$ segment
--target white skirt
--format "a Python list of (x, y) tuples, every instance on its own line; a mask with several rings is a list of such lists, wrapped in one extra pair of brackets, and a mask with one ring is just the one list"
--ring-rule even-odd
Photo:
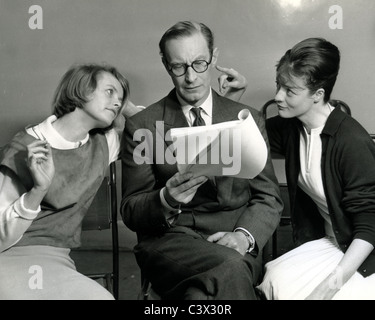
[(76, 271), (75, 264), (69, 255), (70, 249), (47, 246), (22, 246), (18, 247), (13, 247), (1, 253), (0, 254), (0, 300), (112, 300), (114, 299), (110, 292), (93, 280)]
[[(265, 296), (268, 300), (303, 300), (333, 271), (340, 261), (344, 254), (337, 246), (332, 238), (326, 237), (318, 240), (308, 242), (288, 252), (276, 259), (266, 264), (265, 269), (265, 275), (262, 283), (257, 287)], [(375, 300), (375, 273), (368, 277), (364, 277), (357, 272), (341, 288), (332, 299), (337, 300)]]

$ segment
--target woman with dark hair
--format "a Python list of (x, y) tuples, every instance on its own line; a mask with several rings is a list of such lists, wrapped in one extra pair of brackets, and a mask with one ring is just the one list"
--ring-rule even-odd
[(74, 66), (66, 72), (59, 84), (53, 100), (54, 114), (38, 125), (29, 127), (18, 133), (0, 154), (0, 299), (114, 299), (110, 293), (94, 281), (77, 272), (73, 262), (69, 256), (70, 249), (80, 245), (81, 224), (85, 214), (104, 177), (109, 164), (118, 158), (120, 142), (119, 136), (112, 127), (114, 121), (118, 121), (127, 110), (125, 106), (129, 95), (128, 81), (112, 66), (93, 65)]
[(299, 43), (285, 53), (277, 66), (277, 92), (275, 98), (278, 108), (279, 116), (267, 120), (267, 131), (272, 151), (285, 155), (286, 173), (291, 206), (291, 214), (294, 239), (299, 246), (267, 264), (264, 280), (258, 289), (268, 299), (375, 299), (375, 183), (375, 145), (369, 135), (359, 123), (350, 116), (328, 102), (338, 74), (340, 63), (340, 52), (332, 43), (320, 38), (310, 38)]

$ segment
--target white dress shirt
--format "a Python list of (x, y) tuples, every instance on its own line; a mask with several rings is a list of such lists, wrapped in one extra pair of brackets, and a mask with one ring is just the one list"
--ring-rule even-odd
[[(206, 99), (200, 106), (202, 109), (201, 115), (207, 126), (212, 124), (212, 110), (213, 106), (212, 99), (212, 90), (211, 88), (209, 94)], [(189, 105), (184, 99), (177, 94), (177, 98), (181, 106), (182, 110), (190, 127), (194, 124), (195, 117), (194, 113), (190, 111), (194, 106)], [(180, 213), (180, 210), (174, 208), (169, 205), (164, 196), (164, 191), (165, 187), (160, 190), (160, 196), (161, 202), (165, 210), (165, 215), (170, 223), (175, 219), (171, 218), (176, 214)]]

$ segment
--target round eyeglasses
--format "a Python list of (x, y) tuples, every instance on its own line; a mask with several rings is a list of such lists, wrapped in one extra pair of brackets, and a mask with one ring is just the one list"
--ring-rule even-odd
[(182, 76), (186, 74), (188, 68), (190, 67), (197, 73), (204, 73), (208, 68), (212, 61), (212, 56), (209, 62), (208, 62), (204, 60), (197, 60), (193, 61), (190, 65), (186, 64), (170, 64), (168, 63), (169, 68), (168, 69), (174, 76), (178, 77)]

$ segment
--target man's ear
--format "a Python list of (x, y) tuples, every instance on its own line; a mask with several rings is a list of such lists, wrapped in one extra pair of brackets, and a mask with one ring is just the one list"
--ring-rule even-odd
[(213, 67), (216, 67), (217, 62), (219, 54), (219, 52), (218, 48), (214, 48), (212, 55), (212, 59), (211, 63)]
[(317, 90), (314, 95), (314, 103), (317, 103), (324, 99), (325, 94), (325, 90), (322, 88), (321, 88)]

